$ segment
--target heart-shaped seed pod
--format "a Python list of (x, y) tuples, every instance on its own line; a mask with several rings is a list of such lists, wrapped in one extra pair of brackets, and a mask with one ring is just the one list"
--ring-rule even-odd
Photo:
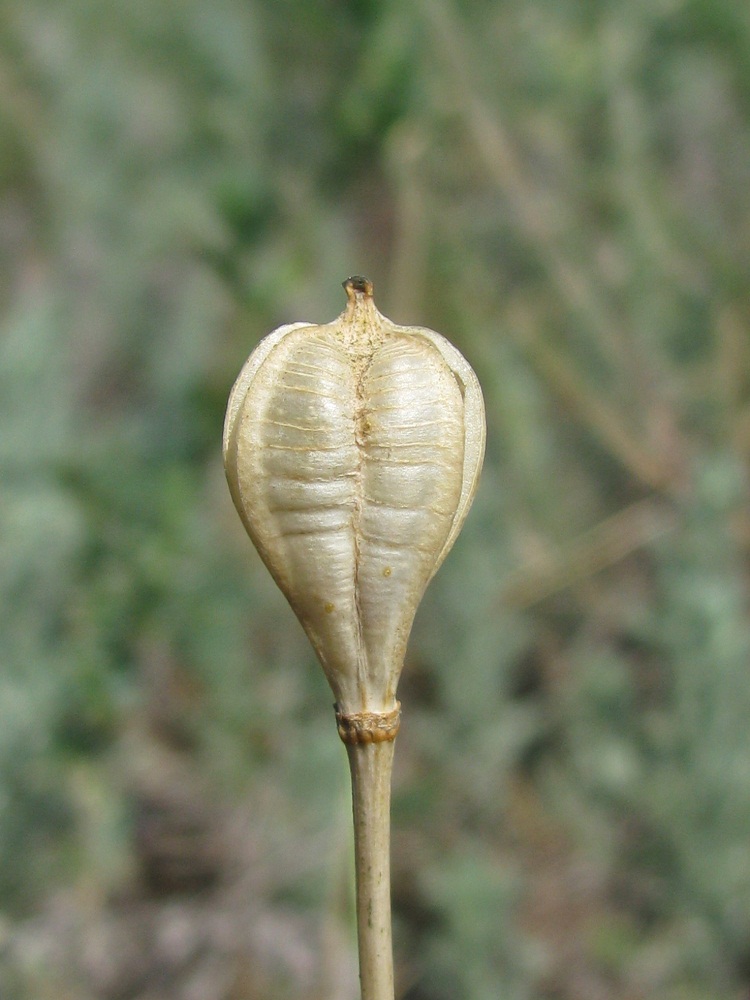
[[(368, 280), (355, 276), (344, 283), (348, 299), (344, 313), (327, 325), (296, 323), (277, 329), (261, 342), (245, 364), (231, 392), (224, 429), (224, 461), (233, 501), (260, 555), (299, 618), (323, 666), (342, 717), (396, 712), (396, 688), (413, 619), (426, 587), (454, 542), (473, 498), (484, 454), (485, 424), (482, 396), (476, 376), (462, 355), (442, 336), (425, 328), (397, 326), (377, 311)], [(355, 741), (357, 725), (343, 724)]]

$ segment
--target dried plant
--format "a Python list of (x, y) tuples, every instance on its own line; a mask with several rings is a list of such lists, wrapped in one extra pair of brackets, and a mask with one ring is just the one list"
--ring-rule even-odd
[(335, 696), (338, 731), (347, 748), (352, 776), (360, 974), (363, 1000), (392, 1000), (394, 994), (390, 904), (389, 811), (394, 741), (401, 721), (396, 689), (414, 616), (426, 587), (454, 543), (473, 499), (484, 453), (485, 423), (482, 395), (476, 376), (461, 354), (442, 336), (424, 328), (396, 326), (376, 310), (370, 281), (356, 276), (345, 281), (348, 304), (337, 320), (322, 326), (299, 323), (283, 326), (264, 339), (245, 364), (230, 395), (225, 425), (224, 460), (232, 497), (253, 543), (301, 622), (319, 658)]

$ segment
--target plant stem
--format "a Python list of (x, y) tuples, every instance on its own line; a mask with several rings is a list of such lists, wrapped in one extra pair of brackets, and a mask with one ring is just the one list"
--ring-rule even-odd
[(390, 886), (390, 798), (394, 745), (393, 739), (381, 742), (347, 745), (352, 782), (355, 853), (356, 899), (361, 989), (362, 1000), (394, 1000)]

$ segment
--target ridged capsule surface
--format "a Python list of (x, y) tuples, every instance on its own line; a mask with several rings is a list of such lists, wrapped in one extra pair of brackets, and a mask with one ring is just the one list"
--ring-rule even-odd
[(413, 618), (426, 586), (455, 539), (473, 496), (484, 449), (484, 418), (481, 394), (474, 374), (459, 353), (438, 334), (419, 328), (399, 327), (382, 317), (373, 304), (371, 286), (362, 278), (347, 281), (348, 307), (336, 321), (322, 326), (295, 324), (276, 331), (262, 342), (245, 365), (230, 397), (225, 428), (225, 463), (232, 496), (253, 542), (301, 621), (319, 657), (342, 711), (391, 711)]

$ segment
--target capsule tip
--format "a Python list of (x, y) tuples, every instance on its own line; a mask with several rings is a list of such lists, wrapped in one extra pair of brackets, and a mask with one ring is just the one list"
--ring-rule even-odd
[(373, 283), (363, 276), (356, 275), (348, 278), (343, 282), (343, 286), (346, 291), (348, 298), (351, 299), (356, 295), (361, 294), (367, 297), (373, 297)]

